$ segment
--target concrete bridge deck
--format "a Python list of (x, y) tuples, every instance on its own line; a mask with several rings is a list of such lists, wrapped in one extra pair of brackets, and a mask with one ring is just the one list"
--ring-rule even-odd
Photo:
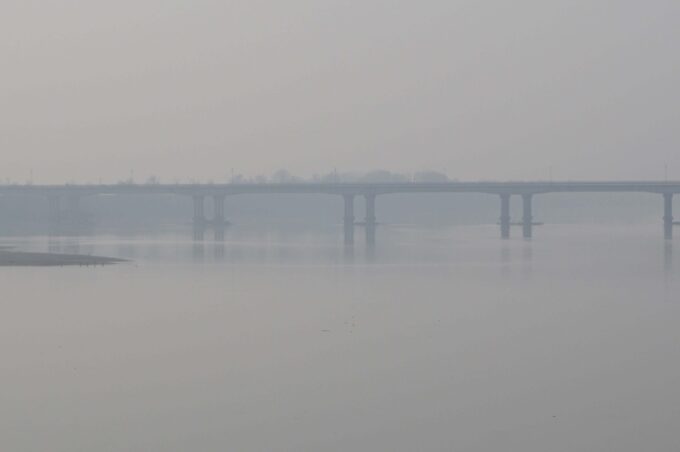
[(468, 193), (509, 194), (513, 195), (576, 192), (638, 192), (662, 194), (667, 193), (680, 193), (680, 181), (665, 182), (653, 181), (613, 181), (497, 182), (409, 182), (401, 183), (383, 182), (361, 183), (283, 183), (241, 184), (74, 184), (52, 185), (0, 185), (0, 194), (50, 195), (65, 194), (73, 194), (84, 196), (123, 194), (163, 194), (194, 195), (199, 194), (204, 196), (246, 194), (333, 194), (340, 195), (349, 194), (360, 195), (372, 193), (377, 195), (399, 193)]
[[(500, 228), (503, 239), (510, 237), (510, 200), (512, 196), (521, 196), (523, 205), (523, 236), (527, 238), (532, 236), (533, 225), (532, 200), (535, 195), (554, 193), (649, 193), (663, 196), (663, 229), (665, 239), (671, 239), (673, 234), (673, 196), (680, 192), (680, 181), (526, 181), (522, 182), (480, 181), (476, 182), (415, 182), (327, 183), (305, 182), (301, 183), (221, 184), (124, 184), (0, 185), (0, 195), (27, 195), (42, 196), (49, 200), (50, 218), (56, 221), (60, 218), (60, 207), (62, 198), (68, 199), (72, 210), (77, 210), (78, 198), (103, 195), (137, 195), (170, 194), (193, 197), (194, 203), (194, 222), (198, 227), (208, 224), (225, 225), (224, 201), (226, 196), (252, 194), (319, 194), (338, 195), (344, 197), (344, 226), (346, 243), (351, 244), (354, 240), (354, 198), (363, 195), (366, 199), (366, 211), (365, 222), (369, 241), (374, 239), (376, 220), (376, 196), (403, 193), (479, 193), (499, 196), (501, 203)], [(213, 197), (215, 219), (206, 220), (204, 206), (206, 197)]]

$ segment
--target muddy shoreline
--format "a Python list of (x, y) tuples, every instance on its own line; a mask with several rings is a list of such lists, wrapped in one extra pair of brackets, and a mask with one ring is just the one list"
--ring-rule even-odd
[(9, 266), (86, 266), (109, 265), (126, 262), (127, 260), (107, 257), (71, 254), (43, 253), (14, 251), (0, 248), (0, 267)]

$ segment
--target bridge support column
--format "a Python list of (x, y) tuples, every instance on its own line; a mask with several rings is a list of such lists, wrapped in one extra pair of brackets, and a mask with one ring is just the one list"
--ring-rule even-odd
[(54, 225), (58, 224), (61, 220), (61, 197), (57, 195), (49, 195), (48, 198), (48, 219), (51, 224)]
[(193, 221), (195, 226), (202, 226), (206, 223), (205, 212), (205, 197), (202, 195), (193, 195), (193, 206), (194, 212)]
[(225, 223), (225, 201), (226, 195), (216, 195), (213, 197), (214, 207), (214, 222), (216, 226), (223, 226)]
[(366, 206), (366, 217), (365, 219), (366, 225), (376, 225), (375, 203), (376, 199), (376, 194), (365, 194)]
[(664, 215), (663, 219), (664, 223), (664, 236), (666, 240), (671, 240), (673, 237), (673, 193), (666, 193), (663, 195), (664, 199)]
[(501, 234), (501, 238), (506, 239), (510, 238), (511, 217), (510, 216), (510, 194), (500, 194), (501, 202), (501, 211), (500, 220)]
[(71, 212), (78, 212), (80, 207), (80, 197), (77, 195), (69, 195), (68, 200), (69, 205), (68, 207)]
[(523, 238), (532, 238), (533, 227), (532, 200), (533, 194), (522, 194), (523, 204)]
[(351, 194), (343, 194), (344, 202), (344, 241), (345, 245), (353, 245), (354, 241), (354, 225), (355, 221), (354, 212), (354, 201), (355, 195)]
[(204, 224), (194, 223), (193, 228), (193, 240), (196, 242), (200, 242), (204, 241), (205, 238), (206, 228)]
[(225, 240), (225, 228), (223, 227), (216, 227), (214, 230), (214, 238), (215, 242), (224, 242)]
[(82, 212), (80, 207), (81, 197), (75, 194), (67, 195), (67, 204), (62, 216), (62, 220), (66, 220), (66, 225), (70, 232), (76, 232), (79, 226), (81, 226), (84, 219)]
[(376, 194), (365, 194), (366, 208), (365, 228), (366, 236), (366, 244), (370, 247), (375, 246), (376, 230), (376, 219), (375, 208)]

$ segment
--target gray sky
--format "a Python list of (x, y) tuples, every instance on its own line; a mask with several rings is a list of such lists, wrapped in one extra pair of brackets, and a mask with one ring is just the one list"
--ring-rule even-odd
[(556, 179), (662, 179), (667, 161), (671, 177), (680, 179), (680, 3), (676, 0), (519, 0), (515, 1), (397, 0), (231, 0), (117, 0), (4, 0), (0, 9), (0, 129), (1, 177), (25, 182), (32, 168), (36, 182), (117, 180), (133, 174), (141, 181), (153, 173), (162, 179), (187, 178), (224, 180), (232, 171), (253, 175), (285, 168), (300, 175), (381, 168), (407, 172), (433, 168), (462, 179), (547, 179), (550, 166)]

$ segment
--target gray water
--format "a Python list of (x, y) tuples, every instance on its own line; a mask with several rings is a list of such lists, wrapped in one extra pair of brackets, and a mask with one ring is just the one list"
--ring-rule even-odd
[(342, 246), (340, 229), (234, 226), (221, 241), (193, 242), (190, 231), (82, 237), (4, 237), (1, 244), (32, 250), (97, 254), (131, 259), (130, 263), (106, 267), (0, 268), (0, 451), (537, 451), (680, 451), (680, 243), (663, 243), (659, 226), (547, 226), (538, 228), (532, 242), (517, 238), (502, 242), (493, 226), (438, 228), (386, 226), (379, 229), (376, 249), (366, 248), (359, 228), (353, 253)]

